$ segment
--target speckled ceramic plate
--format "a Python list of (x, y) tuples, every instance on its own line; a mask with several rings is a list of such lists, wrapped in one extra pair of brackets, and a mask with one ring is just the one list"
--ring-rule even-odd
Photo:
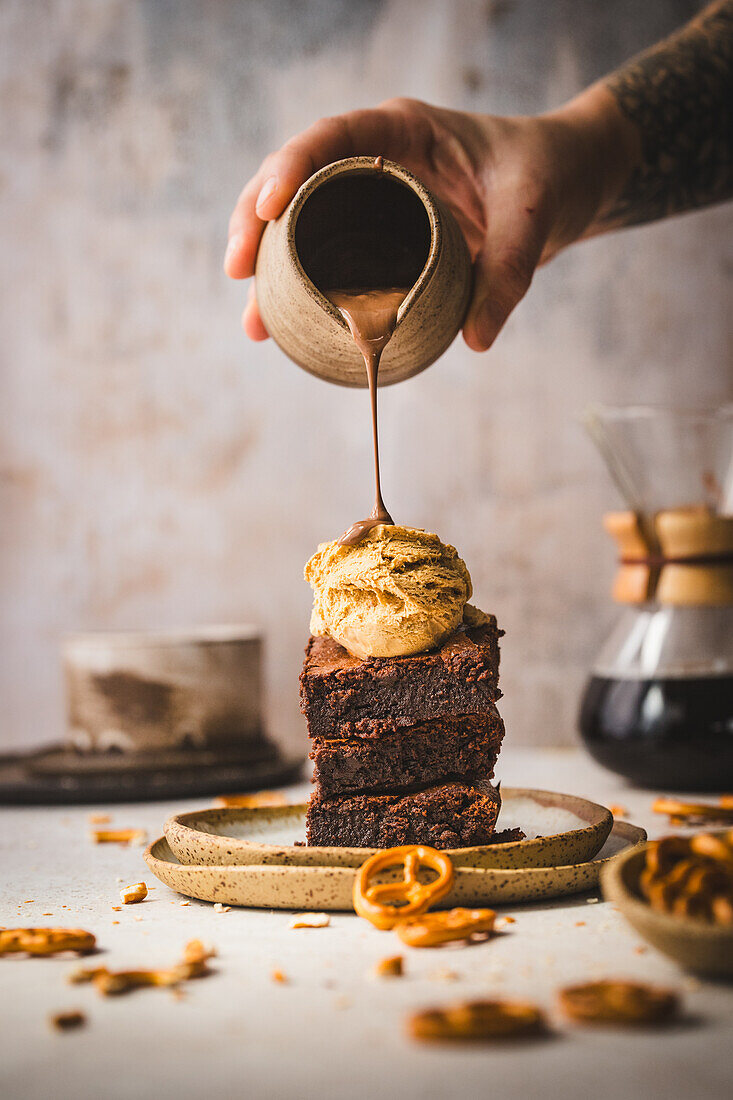
[(710, 925), (703, 921), (677, 916), (653, 910), (643, 898), (639, 889), (639, 877), (645, 863), (645, 847), (621, 853), (604, 867), (602, 877), (603, 896), (616, 904), (624, 916), (639, 934), (660, 951), (676, 960), (680, 965), (695, 972), (719, 978), (733, 979), (733, 928)]
[[(374, 849), (298, 846), (295, 841), (305, 842), (305, 804), (282, 807), (247, 809), (213, 809), (175, 815), (165, 824), (164, 831), (171, 850), (181, 864), (231, 866), (260, 865), (342, 867), (359, 867)], [(502, 788), (502, 806), (497, 826), (500, 830), (520, 827), (526, 833), (526, 840), (459, 849), (449, 852), (456, 866), (511, 869), (575, 864), (591, 859), (601, 848), (609, 835), (613, 821), (610, 810), (579, 797), (538, 790)]]
[[(350, 910), (354, 868), (330, 866), (245, 865), (229, 866), (182, 865), (176, 860), (165, 838), (160, 838), (145, 851), (145, 859), (152, 873), (170, 888), (184, 895), (206, 901), (257, 908), (312, 910)], [(585, 892), (596, 887), (601, 869), (612, 856), (647, 839), (643, 829), (617, 821), (602, 851), (595, 859), (577, 864), (513, 869), (497, 868), (457, 867), (453, 889), (442, 905), (500, 905), (537, 901)]]

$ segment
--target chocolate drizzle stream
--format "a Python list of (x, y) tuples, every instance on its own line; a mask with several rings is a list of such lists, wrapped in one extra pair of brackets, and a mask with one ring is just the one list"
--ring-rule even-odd
[(375, 506), (370, 516), (353, 524), (338, 540), (340, 545), (355, 545), (372, 529), (380, 524), (393, 524), (392, 519), (384, 503), (381, 492), (378, 435), (377, 395), (379, 362), (383, 351), (390, 339), (396, 325), (398, 310), (409, 290), (404, 288), (380, 288), (356, 290), (332, 290), (327, 292), (327, 297), (341, 312), (348, 325), (355, 343), (363, 356), (366, 368), (371, 402), (375, 481)]

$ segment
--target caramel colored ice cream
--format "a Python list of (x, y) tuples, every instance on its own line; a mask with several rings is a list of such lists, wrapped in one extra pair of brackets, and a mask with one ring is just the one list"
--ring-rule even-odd
[(453, 547), (442, 543), (436, 535), (417, 529), (385, 524), (377, 526), (355, 545), (342, 545), (336, 542), (321, 544), (305, 568), (305, 577), (313, 588), (314, 602), (310, 628), (313, 635), (328, 634), (357, 658), (401, 656), (426, 651), (442, 643), (463, 622), (465, 604), (472, 593), (471, 579), (466, 566)]

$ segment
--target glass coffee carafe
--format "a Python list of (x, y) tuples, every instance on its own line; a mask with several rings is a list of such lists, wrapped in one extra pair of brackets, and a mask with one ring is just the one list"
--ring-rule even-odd
[(696, 411), (643, 407), (601, 407), (590, 411), (585, 422), (630, 510), (606, 515), (604, 523), (619, 549), (619, 569), (612, 593), (626, 607), (595, 663), (581, 702), (580, 733), (591, 755), (603, 765), (642, 786), (686, 790), (730, 790), (733, 786), (733, 404), (716, 409)]

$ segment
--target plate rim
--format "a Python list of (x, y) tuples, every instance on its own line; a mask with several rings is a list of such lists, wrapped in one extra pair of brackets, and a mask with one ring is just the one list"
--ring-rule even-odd
[[(284, 806), (242, 807), (213, 807), (174, 814), (164, 824), (163, 831), (172, 851), (171, 834), (179, 850), (188, 840), (201, 844), (201, 837), (218, 846), (224, 845), (242, 852), (262, 853), (272, 857), (278, 856), (285, 860), (290, 859), (299, 866), (323, 866), (319, 859), (330, 861), (327, 865), (343, 866), (345, 858), (358, 860), (356, 866), (381, 849), (344, 847), (273, 844), (233, 836), (229, 837), (208, 833), (194, 826), (190, 820), (213, 814), (222, 817), (233, 817), (243, 821), (254, 821), (263, 816), (287, 817), (296, 812), (304, 813), (307, 802), (296, 802)], [(615, 822), (611, 811), (606, 807), (582, 796), (536, 788), (503, 787), (502, 796), (529, 797), (541, 803), (542, 798), (551, 800), (548, 804), (561, 808), (560, 799), (579, 803), (591, 810), (598, 819), (576, 829), (569, 829), (543, 836), (492, 844), (445, 850), (451, 858), (462, 860), (478, 858), (487, 853), (508, 857), (515, 851), (530, 852), (543, 850), (569, 836), (586, 836), (588, 840), (599, 839), (598, 846), (584, 862), (592, 859), (603, 846), (613, 830)], [(215, 864), (219, 866), (234, 866), (238, 864)], [(309, 856), (303, 863), (305, 852)]]
[[(155, 877), (171, 889), (186, 896), (209, 902), (214, 900), (210, 897), (201, 897), (194, 893), (184, 891), (166, 881), (165, 868), (178, 868), (195, 882), (216, 875), (224, 875), (235, 880), (262, 879), (285, 882), (298, 876), (313, 878), (316, 874), (330, 877), (345, 878), (355, 873), (355, 868), (318, 865), (313, 866), (272, 864), (241, 865), (183, 864), (159, 857), (155, 851), (161, 843), (167, 845), (175, 859), (164, 834), (148, 845), (143, 854), (146, 864)], [(611, 831), (627, 841), (628, 847), (622, 851), (599, 859), (598, 854), (578, 864), (567, 864), (550, 867), (539, 866), (514, 868), (497, 867), (455, 867), (455, 873), (459, 880), (473, 879), (488, 884), (492, 877), (500, 877), (506, 883), (512, 884), (527, 880), (536, 882), (550, 875), (559, 876), (579, 875), (597, 870), (594, 880), (575, 889), (561, 889), (559, 893), (544, 895), (548, 899), (583, 893), (597, 887), (603, 871), (612, 861), (636, 851), (646, 842), (647, 834), (644, 828), (625, 821), (614, 821)], [(239, 902), (229, 903), (241, 908), (276, 908), (286, 910), (309, 909), (307, 897), (298, 904), (278, 907), (271, 905), (249, 905)], [(528, 896), (520, 901), (509, 901), (504, 904), (536, 903), (543, 900)], [(491, 904), (502, 905), (500, 898)], [(157, 872), (157, 866), (163, 868), (162, 875)], [(347, 908), (333, 911), (349, 912)]]

